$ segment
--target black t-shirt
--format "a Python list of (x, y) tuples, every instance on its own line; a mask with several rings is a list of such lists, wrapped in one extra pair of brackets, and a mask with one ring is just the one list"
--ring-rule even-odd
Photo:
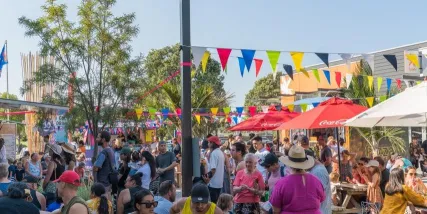
[(21, 213), (30, 214), (39, 214), (40, 212), (38, 208), (33, 204), (24, 200), (25, 199), (12, 199), (8, 197), (1, 197), (0, 200), (0, 207), (1, 213), (14, 214), (23, 214)]
[(123, 164), (122, 162), (119, 166), (119, 174), (121, 174), (122, 175), (119, 180), (118, 183), (118, 187), (123, 188), (125, 188), (125, 183), (130, 171), (130, 167), (126, 167), (126, 170), (124, 166), (123, 168)]
[(15, 173), (16, 177), (17, 182), (18, 181), (22, 181), (23, 178), (25, 173), (25, 169), (23, 168), (19, 169), (16, 169)]
[(380, 188), (382, 192), (384, 198), (385, 194), (385, 187), (389, 180), (389, 178), (390, 174), (388, 169), (386, 169), (382, 171), (381, 175)]

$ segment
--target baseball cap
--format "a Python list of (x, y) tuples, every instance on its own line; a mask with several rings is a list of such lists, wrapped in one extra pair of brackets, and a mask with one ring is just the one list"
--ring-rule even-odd
[(221, 144), (220, 139), (216, 136), (212, 136), (207, 139), (209, 143), (210, 142), (217, 144), (215, 145), (221, 146)]
[(165, 141), (161, 141), (160, 140), (159, 145), (167, 144)]
[(379, 162), (375, 160), (370, 160), (366, 166), (367, 167), (379, 167)]
[(62, 173), (62, 174), (59, 178), (53, 181), (54, 182), (62, 182), (74, 185), (75, 186), (79, 186), (81, 185), (80, 180), (80, 176), (75, 172), (71, 170), (67, 170)]
[(191, 198), (192, 202), (197, 203), (208, 203), (210, 198), (210, 195), (209, 190), (207, 186), (203, 184), (197, 184), (192, 188), (191, 193)]
[(120, 154), (130, 154), (132, 152), (130, 148), (128, 147), (123, 147), (120, 152)]
[(274, 164), (274, 163), (278, 163), (279, 160), (278, 159), (275, 154), (270, 153), (268, 154), (263, 158), (265, 159), (261, 159), (260, 165), (264, 167), (268, 167)]
[(25, 176), (23, 180), (22, 181), (26, 183), (38, 183), (39, 180), (32, 176)]

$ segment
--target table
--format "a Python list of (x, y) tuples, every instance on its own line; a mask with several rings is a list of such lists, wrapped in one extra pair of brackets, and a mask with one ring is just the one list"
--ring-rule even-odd
[[(367, 185), (343, 183), (345, 182), (341, 183), (336, 186), (338, 191), (347, 194), (342, 202), (341, 206), (333, 206), (332, 209), (333, 213), (360, 213), (362, 210), (360, 204), (352, 197), (354, 196), (363, 195), (361, 196), (366, 195), (367, 189)], [(347, 208), (349, 204), (350, 203), (355, 207), (353, 208)]]

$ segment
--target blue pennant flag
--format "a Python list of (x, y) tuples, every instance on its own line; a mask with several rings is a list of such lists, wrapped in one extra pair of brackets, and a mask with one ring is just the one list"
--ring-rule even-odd
[(283, 67), (285, 71), (289, 76), (293, 81), (293, 68), (292, 66), (287, 64), (283, 64)]
[(319, 104), (319, 102), (315, 102), (317, 103), (312, 103), (312, 104), (314, 108), (318, 106)]
[(6, 49), (6, 44), (5, 44), (2, 49), (1, 53), (0, 54), (0, 76), (1, 78), (2, 67), (7, 64), (8, 64), (8, 61)]
[(244, 109), (244, 107), (236, 107), (236, 111), (237, 111), (239, 117), (241, 117)]
[(331, 84), (330, 79), (330, 71), (328, 70), (323, 70), (325, 76), (329, 84)]
[(238, 118), (237, 117), (233, 117), (234, 122), (237, 126), (238, 122)]
[(327, 53), (315, 53), (322, 61), (323, 62), (327, 65), (328, 68), (329, 66), (329, 54)]
[(238, 57), (240, 70), (242, 78), (244, 74), (245, 65), (245, 62), (243, 58), (242, 57)]
[(163, 108), (161, 111), (161, 112), (163, 116), (163, 120), (169, 119), (168, 118), (169, 114), (169, 109), (167, 108)]
[(387, 93), (389, 93), (391, 87), (392, 79), (390, 78), (386, 78), (387, 89)]
[(248, 71), (248, 73), (251, 67), (252, 62), (256, 51), (255, 50), (251, 50), (243, 49), (241, 50), (244, 61), (245, 61), (246, 67)]
[(393, 67), (395, 70), (396, 72), (397, 70), (397, 60), (396, 55), (383, 55), (386, 59)]

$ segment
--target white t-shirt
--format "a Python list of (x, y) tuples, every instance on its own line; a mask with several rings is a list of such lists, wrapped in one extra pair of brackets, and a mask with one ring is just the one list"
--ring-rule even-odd
[(0, 163), (8, 163), (6, 153), (6, 148), (4, 147), (6, 147), (4, 144), (0, 151)]
[(256, 167), (258, 171), (260, 171), (263, 176), (265, 182), (267, 180), (267, 176), (268, 172), (267, 171), (264, 167), (260, 165), (260, 160), (264, 160), (265, 158), (270, 152), (264, 148), (262, 149), (261, 150), (256, 152), (255, 154), (258, 158), (258, 161)]
[(221, 148), (216, 148), (210, 155), (208, 168), (209, 172), (212, 169), (216, 169), (214, 176), (210, 179), (209, 187), (214, 188), (221, 188), (223, 187), (224, 177), (224, 170), (225, 158), (223, 152), (219, 149)]
[(143, 174), (142, 179), (141, 177), (142, 183), (141, 187), (149, 190), (149, 186), (151, 181), (151, 169), (148, 163), (145, 163), (142, 167), (138, 169), (137, 173), (139, 173), (139, 172)]
[(152, 150), (156, 150), (158, 146), (158, 142), (154, 142), (150, 145), (151, 150), (150, 153)]
[[(331, 149), (333, 153), (332, 155), (334, 156), (338, 154), (338, 145), (333, 145), (328, 147), (332, 148)], [(341, 146), (340, 147), (340, 152), (342, 153), (343, 150), (345, 150), (345, 148)], [(341, 159), (343, 157), (341, 153), (341, 157), (340, 155)]]

